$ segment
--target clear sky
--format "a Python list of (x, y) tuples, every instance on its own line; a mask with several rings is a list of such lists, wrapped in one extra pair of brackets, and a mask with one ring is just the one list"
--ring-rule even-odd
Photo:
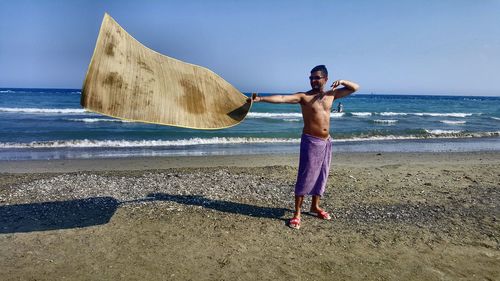
[(149, 48), (166, 55), (211, 69), (243, 92), (263, 92), (290, 93), (309, 89), (308, 78), (310, 69), (317, 64), (326, 64), (330, 72), (330, 79), (348, 79), (361, 84), (362, 93), (485, 95), (500, 96), (500, 0), (403, 0), (385, 1), (355, 0), (329, 1), (325, 0), (305, 1), (208, 1), (138, 1), (0, 0), (0, 87), (28, 87), (81, 88), (82, 83), (92, 54), (103, 15), (107, 12), (134, 37)]

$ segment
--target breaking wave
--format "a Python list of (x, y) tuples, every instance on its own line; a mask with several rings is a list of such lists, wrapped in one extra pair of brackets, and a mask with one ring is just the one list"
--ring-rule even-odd
[(384, 116), (404, 116), (408, 115), (421, 116), (442, 117), (452, 117), (463, 118), (474, 115), (471, 113), (417, 113), (397, 112), (380, 112), (379, 115)]
[(75, 119), (68, 119), (66, 120), (77, 122), (91, 123), (102, 122), (116, 122), (129, 123), (133, 121), (130, 121), (118, 119), (114, 119), (96, 118), (79, 118)]
[(377, 119), (372, 121), (375, 123), (391, 124), (394, 124), (398, 122), (398, 120), (392, 119), (387, 120), (383, 119)]
[[(249, 118), (258, 118), (279, 119), (293, 119), (302, 118), (302, 113), (279, 113), (259, 112), (249, 112), (247, 116)], [(331, 118), (336, 118), (341, 117), (345, 115), (345, 113), (341, 113), (333, 112), (335, 113), (331, 113)]]
[[(273, 144), (282, 143), (300, 143), (300, 138), (257, 138), (235, 137), (215, 137), (213, 138), (197, 138), (174, 140), (140, 140), (136, 141), (128, 140), (71, 140), (49, 141), (41, 141), (26, 143), (0, 143), (0, 148), (6, 149), (23, 148), (115, 148), (138, 147), (175, 147), (205, 145), (230, 144), (250, 144), (269, 143)], [(404, 136), (390, 135), (360, 136), (355, 136), (344, 138), (334, 138), (334, 142), (376, 141), (385, 140), (404, 140), (421, 139), (444, 138), (470, 138), (493, 137), (500, 137), (500, 131), (496, 132), (483, 132), (479, 133), (469, 132), (464, 132), (456, 130), (424, 130), (428, 133), (425, 135), (408, 135)]]
[(465, 124), (467, 122), (465, 121), (460, 121), (446, 120), (442, 120), (439, 122), (443, 123), (453, 125)]
[(57, 114), (61, 113), (66, 114), (82, 114), (87, 113), (89, 112), (84, 109), (72, 108), (64, 108), (60, 109), (50, 108), (10, 108), (0, 107), (0, 112), (19, 113), (43, 114)]

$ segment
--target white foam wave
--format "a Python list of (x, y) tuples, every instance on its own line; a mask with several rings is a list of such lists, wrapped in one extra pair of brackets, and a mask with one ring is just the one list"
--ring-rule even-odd
[(373, 120), (373, 122), (378, 123), (394, 124), (398, 122), (398, 120), (390, 119), (391, 120), (379, 119), (375, 119), (377, 120)]
[(500, 122), (500, 118), (496, 117), (490, 117), (495, 120), (499, 120)]
[[(220, 137), (216, 137), (206, 139), (198, 138), (175, 140), (142, 140), (138, 141), (120, 140), (86, 140), (49, 141), (43, 142), (19, 143), (0, 143), (0, 148), (6, 149), (43, 148), (116, 148), (151, 147), (171, 147), (203, 145), (220, 144), (245, 144), (268, 143), (300, 143), (300, 139), (270, 138), (252, 138), (234, 137), (230, 138)], [(340, 139), (334, 139), (333, 142), (349, 142), (370, 141), (393, 140), (433, 139), (440, 138), (470, 138), (493, 137), (500, 137), (500, 131), (494, 132), (460, 133), (453, 133), (452, 131), (434, 130), (428, 130), (431, 135), (415, 136), (416, 135), (400, 136), (393, 135), (377, 136), (355, 137)]]
[(412, 113), (412, 115), (420, 116), (424, 116), (441, 117), (457, 117), (462, 118), (470, 116), (472, 116), (472, 113)]
[(352, 112), (350, 113), (354, 116), (361, 117), (370, 116), (373, 114), (370, 112)]
[(42, 142), (20, 143), (0, 143), (0, 148), (59, 148), (78, 147), (85, 148), (108, 147), (158, 147), (181, 146), (207, 145), (212, 144), (233, 144), (256, 143), (300, 143), (300, 139), (265, 138), (251, 138), (235, 137), (231, 138), (221, 137), (215, 137), (206, 139), (202, 138), (196, 138), (176, 140), (141, 140), (137, 141), (121, 140), (87, 140), (89, 139), (79, 140), (51, 141)]
[[(279, 113), (259, 112), (251, 112), (246, 116), (249, 118), (258, 118), (279, 119), (293, 119), (302, 118), (302, 113)], [(340, 113), (335, 112), (331, 113), (331, 118), (337, 118), (341, 117), (345, 115), (345, 113)]]
[(440, 122), (442, 123), (454, 125), (464, 124), (467, 122), (465, 121), (461, 121), (445, 120), (441, 120)]
[(465, 133), (458, 131), (456, 131), (461, 133), (452, 133), (450, 130), (446, 133), (442, 132), (441, 135), (439, 131), (444, 131), (442, 130), (428, 130), (431, 131), (435, 131), (436, 134), (427, 135), (421, 136), (423, 135), (418, 136), (414, 135), (402, 136), (390, 135), (380, 136), (358, 137), (343, 139), (334, 139), (333, 142), (348, 142), (371, 141), (398, 140), (408, 140), (431, 139), (450, 139), (471, 138), (494, 137), (500, 137), (500, 131), (494, 132), (481, 132), (473, 133), (475, 132)]
[(19, 93), (24, 94), (28, 93), (47, 94), (81, 94), (81, 91), (79, 90), (72, 91), (68, 90), (63, 90), (63, 91), (55, 89), (50, 91), (43, 91), (32, 89), (18, 89), (16, 90), (0, 90), (0, 94), (5, 93)]
[(113, 119), (95, 118), (82, 118), (80, 119), (68, 119), (69, 121), (80, 122), (90, 123), (101, 122), (119, 122), (128, 123), (132, 121), (130, 121), (117, 119)]
[(300, 113), (276, 113), (258, 112), (252, 112), (248, 113), (247, 117), (252, 118), (265, 118), (276, 119), (293, 118), (302, 117), (302, 114)]
[(407, 115), (407, 113), (397, 112), (380, 112), (382, 113), (378, 113), (382, 116), (403, 116)]
[(23, 113), (44, 114), (52, 114), (56, 113), (73, 114), (82, 114), (88, 112), (84, 109), (80, 109), (66, 108), (62, 109), (42, 108), (8, 108), (0, 107), (0, 112), (19, 113)]
[(401, 112), (380, 112), (379, 115), (384, 116), (404, 116), (408, 115), (421, 116), (442, 117), (452, 117), (463, 118), (474, 115), (471, 113), (435, 113), (419, 112), (415, 113)]
[(421, 139), (422, 137), (410, 135), (408, 136), (403, 136), (388, 135), (384, 136), (379, 136), (361, 137), (357, 137), (345, 139), (335, 139), (332, 141), (337, 142), (352, 142), (367, 141), (371, 141), (392, 140), (404, 140)]
[(344, 116), (346, 114), (342, 112), (332, 112), (331, 114), (331, 118), (339, 118)]
[(433, 135), (444, 135), (455, 134), (459, 134), (463, 132), (464, 131), (458, 130), (443, 130), (439, 129), (429, 130), (425, 129), (426, 132)]

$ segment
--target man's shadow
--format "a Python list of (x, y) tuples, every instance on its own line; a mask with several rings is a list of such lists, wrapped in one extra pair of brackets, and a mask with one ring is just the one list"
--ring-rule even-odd
[(120, 204), (120, 202), (114, 198), (110, 197), (94, 197), (90, 198), (64, 201), (60, 201), (0, 206), (0, 233), (10, 233), (39, 231), (76, 228), (104, 224), (108, 223), (111, 218)]
[(169, 201), (187, 205), (200, 206), (222, 212), (244, 215), (254, 217), (259, 217), (271, 219), (284, 220), (282, 217), (288, 210), (283, 208), (262, 207), (258, 206), (234, 202), (208, 199), (202, 196), (194, 195), (171, 195), (163, 193), (149, 194), (146, 198), (127, 201), (120, 201), (112, 197), (93, 197), (84, 199), (11, 205), (0, 206), (0, 234), (77, 228), (101, 225), (108, 223), (120, 205), (130, 203), (156, 201)]
[(198, 195), (171, 195), (163, 193), (155, 193), (149, 194), (147, 198), (157, 201), (170, 201), (185, 205), (201, 206), (201, 207), (227, 213), (238, 214), (247, 216), (281, 220), (286, 221), (282, 218), (286, 212), (291, 210), (280, 208), (264, 207), (247, 204), (228, 201), (214, 200)]

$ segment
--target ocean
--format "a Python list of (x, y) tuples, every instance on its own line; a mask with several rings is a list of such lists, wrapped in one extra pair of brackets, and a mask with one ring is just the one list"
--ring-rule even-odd
[[(227, 129), (217, 130), (198, 130), (122, 121), (86, 111), (79, 105), (81, 93), (79, 89), (22, 89), (0, 88), (0, 160), (58, 159), (151, 156), (187, 156), (297, 153), (303, 124), (299, 105), (256, 103), (247, 117), (241, 124)], [(500, 151), (500, 97), (402, 95), (355, 94), (335, 102), (334, 109), (341, 101), (345, 112), (332, 114), (330, 133), (334, 140), (333, 152), (441, 152)]]

